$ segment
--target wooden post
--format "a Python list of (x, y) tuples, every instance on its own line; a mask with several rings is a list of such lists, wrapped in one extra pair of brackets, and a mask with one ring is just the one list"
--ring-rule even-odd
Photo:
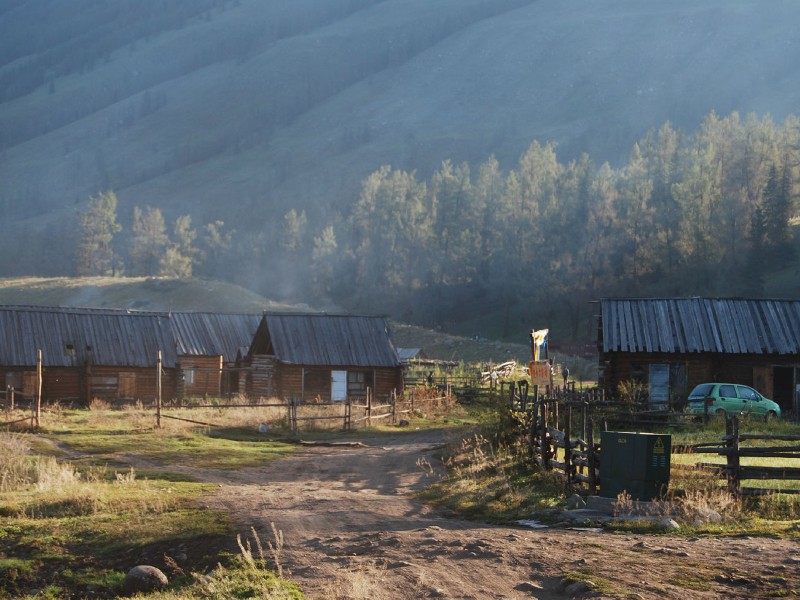
[(352, 413), (351, 402), (349, 398), (345, 401), (344, 422), (344, 428), (347, 432), (351, 430), (351, 417)]
[(587, 456), (589, 484), (589, 491), (590, 495), (596, 495), (597, 491), (597, 474), (596, 469), (598, 460), (595, 453), (594, 434), (594, 421), (591, 417), (588, 422), (587, 443)]
[(728, 435), (727, 445), (728, 449), (727, 457), (728, 477), (728, 489), (731, 494), (739, 496), (740, 488), (740, 458), (739, 454), (740, 446), (739, 423), (738, 416), (734, 415), (731, 419), (726, 419), (726, 431)]
[(391, 415), (392, 423), (394, 426), (397, 422), (397, 412), (396, 405), (397, 403), (396, 388), (392, 390), (390, 397), (391, 409)]
[(15, 408), (15, 389), (14, 387), (10, 387), (10, 395), (11, 393), (10, 400), (10, 408), (12, 412)]
[[(581, 438), (588, 444), (588, 403), (585, 399), (582, 400), (581, 413)], [(582, 466), (580, 468), (580, 474), (585, 476), (586, 472), (586, 467)], [(588, 446), (587, 449), (587, 464), (590, 464), (588, 457)]]
[(564, 429), (564, 459), (566, 480), (566, 484), (569, 486), (572, 480), (572, 467), (571, 444), (570, 437), (571, 431), (572, 408), (570, 404), (567, 409), (566, 419)]
[(367, 388), (366, 401), (367, 399), (366, 413), (366, 417), (367, 426), (370, 427), (371, 425), (371, 415), (372, 399), (370, 391), (370, 388)]
[(37, 352), (37, 380), (35, 404), (35, 415), (34, 419), (36, 428), (40, 427), (41, 407), (42, 383), (43, 380), (42, 375), (42, 352), (40, 348)]
[(160, 350), (157, 353), (157, 362), (156, 385), (156, 422), (157, 428), (161, 428), (162, 389), (162, 381), (161, 377), (162, 367), (162, 354)]
[(546, 398), (541, 401), (540, 434), (540, 443), (541, 447), (542, 467), (546, 470), (550, 470), (549, 444), (547, 440), (547, 405)]

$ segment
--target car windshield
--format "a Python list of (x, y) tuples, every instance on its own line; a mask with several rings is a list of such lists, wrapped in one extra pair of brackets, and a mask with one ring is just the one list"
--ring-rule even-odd
[(711, 393), (714, 384), (701, 384), (696, 386), (689, 395), (689, 398), (703, 398), (707, 396)]

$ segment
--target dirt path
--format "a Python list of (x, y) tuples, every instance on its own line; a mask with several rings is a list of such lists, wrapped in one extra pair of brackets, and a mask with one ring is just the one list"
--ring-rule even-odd
[[(283, 533), (285, 544), (280, 559), (286, 576), (297, 582), (310, 598), (418, 599), (423, 598), (477, 599), (513, 599), (583, 597), (628, 598), (752, 598), (797, 595), (800, 585), (800, 548), (797, 541), (742, 537), (729, 539), (611, 534), (594, 530), (532, 529), (487, 526), (449, 518), (414, 499), (411, 494), (426, 484), (426, 471), (417, 464), (421, 458), (436, 464), (434, 448), (443, 443), (442, 432), (416, 432), (378, 440), (363, 439), (367, 447), (303, 447), (294, 455), (253, 470), (207, 473), (207, 480), (220, 482), (220, 491), (208, 501), (211, 506), (231, 513), (245, 536), (253, 526), (264, 544), (273, 538), (271, 522)], [(564, 574), (580, 572), (600, 585), (593, 591), (564, 589)]]

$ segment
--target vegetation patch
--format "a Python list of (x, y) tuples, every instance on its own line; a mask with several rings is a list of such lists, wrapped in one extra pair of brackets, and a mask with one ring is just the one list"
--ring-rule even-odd
[(468, 518), (495, 523), (504, 523), (535, 517), (545, 519), (549, 518), (553, 510), (565, 500), (565, 488), (559, 480), (548, 474), (532, 470), (520, 454), (522, 449), (517, 446), (493, 446), (489, 439), (477, 433), (469, 438), (462, 440), (459, 445), (449, 449), (444, 459), (449, 474), (446, 478), (430, 486), (421, 493), (421, 497), (435, 504), (446, 507)]
[[(150, 472), (151, 479), (140, 479), (134, 469), (79, 468), (55, 458), (32, 453), (23, 434), (0, 434), (0, 597), (22, 597), (35, 588), (44, 598), (95, 597), (118, 597), (126, 572), (137, 564), (150, 564), (163, 570), (172, 580), (176, 598), (216, 598), (245, 597), (212, 593), (209, 589), (238, 589), (233, 583), (222, 587), (221, 581), (252, 580), (255, 563), (243, 568), (232, 541), (233, 533), (227, 515), (204, 509), (200, 499), (216, 486), (159, 477), (160, 471)], [(217, 582), (209, 588), (208, 580), (190, 573), (215, 572), (219, 575), (205, 576)], [(280, 580), (273, 572), (264, 571), (262, 579)], [(266, 598), (300, 598), (295, 595), (262, 596)]]

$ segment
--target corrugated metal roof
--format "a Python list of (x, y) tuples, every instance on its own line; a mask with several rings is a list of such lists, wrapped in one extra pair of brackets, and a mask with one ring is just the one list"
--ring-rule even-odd
[(107, 366), (155, 367), (159, 349), (162, 354), (162, 365), (166, 368), (174, 368), (178, 359), (168, 316), (164, 314), (129, 312), (122, 310), (100, 309), (0, 306), (0, 364), (7, 366), (36, 366), (37, 350), (42, 350), (43, 366), (82, 366), (88, 363)]
[(285, 363), (301, 365), (381, 367), (399, 367), (399, 361), (395, 347), (390, 335), (387, 322), (383, 317), (296, 313), (288, 314), (266, 313), (262, 325), (266, 324), (267, 332), (277, 359)]
[(170, 313), (178, 356), (222, 356), (226, 362), (234, 362), (241, 347), (249, 347), (261, 320), (261, 314), (226, 314), (183, 312)]
[(601, 299), (603, 350), (607, 352), (695, 353), (702, 352), (744, 354), (800, 354), (800, 301), (784, 300), (759, 300), (712, 298), (680, 298), (676, 299)]

